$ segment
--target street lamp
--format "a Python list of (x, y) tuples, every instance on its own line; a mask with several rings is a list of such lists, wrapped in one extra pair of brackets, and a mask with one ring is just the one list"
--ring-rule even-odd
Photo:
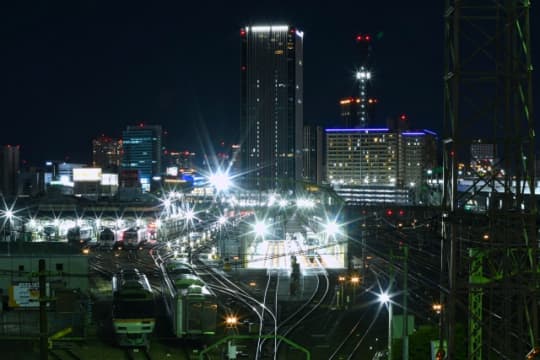
[(268, 225), (263, 221), (257, 221), (254, 225), (254, 231), (257, 237), (259, 237), (263, 238), (265, 234), (266, 234), (268, 229)]
[(384, 292), (378, 295), (378, 299), (381, 304), (383, 304), (387, 305), (388, 313), (389, 314), (388, 321), (388, 357), (386, 357), (390, 360), (392, 359), (392, 321), (393, 313), (392, 302), (390, 296), (388, 292)]
[(210, 175), (209, 180), (210, 184), (215, 188), (217, 192), (223, 192), (230, 188), (232, 184), (232, 183), (231, 179), (227, 173), (220, 171)]
[(356, 303), (356, 295), (357, 287), (359, 286), (360, 282), (360, 277), (357, 275), (353, 275), (350, 280), (353, 289), (353, 293), (352, 300), (353, 304)]

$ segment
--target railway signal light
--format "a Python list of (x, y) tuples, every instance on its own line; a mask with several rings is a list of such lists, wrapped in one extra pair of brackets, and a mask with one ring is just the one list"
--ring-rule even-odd
[(436, 354), (436, 355), (435, 359), (438, 360), (444, 360), (445, 356), (445, 351), (443, 349), (439, 349)]

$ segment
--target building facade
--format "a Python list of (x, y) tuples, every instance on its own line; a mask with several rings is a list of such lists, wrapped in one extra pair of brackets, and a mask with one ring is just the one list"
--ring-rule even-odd
[(8, 197), (17, 195), (18, 185), (18, 177), (20, 170), (20, 150), (18, 144), (17, 146), (5, 145), (0, 148), (0, 193), (4, 196)]
[(436, 163), (436, 134), (428, 130), (414, 131), (398, 131), (387, 128), (366, 128), (364, 129), (326, 129), (326, 145), (327, 159), (326, 164), (327, 182), (333, 186), (337, 193), (341, 195), (349, 202), (413, 202), (419, 188), (427, 178), (427, 169), (432, 169)]
[(122, 153), (122, 139), (115, 139), (108, 137), (102, 134), (100, 137), (92, 141), (92, 146), (93, 166), (96, 167), (116, 169), (120, 167), (121, 163)]
[(303, 180), (310, 183), (317, 184), (321, 184), (323, 179), (323, 129), (321, 126), (311, 125), (304, 125), (303, 172)]
[(161, 154), (162, 146), (161, 142), (162, 134), (162, 127), (159, 125), (149, 125), (142, 124), (135, 126), (128, 126), (123, 133), (123, 154), (121, 166), (122, 170), (138, 170), (139, 179), (143, 191), (150, 191), (151, 183), (153, 177), (161, 175)]
[(244, 186), (253, 189), (264, 190), (296, 187), (296, 181), (301, 179), (302, 173), (303, 93), (303, 32), (287, 25), (270, 26), (247, 26), (241, 30), (242, 49), (241, 60), (241, 160), (244, 177)]

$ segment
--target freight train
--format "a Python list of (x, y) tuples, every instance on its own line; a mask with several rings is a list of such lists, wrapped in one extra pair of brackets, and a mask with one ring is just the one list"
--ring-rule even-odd
[(174, 336), (178, 338), (199, 339), (210, 335), (214, 335), (217, 327), (217, 300), (216, 296), (201, 278), (194, 273), (190, 265), (176, 260), (171, 260), (161, 265), (162, 277), (162, 291), (166, 310), (171, 323), (172, 329)]
[(146, 275), (142, 273), (134, 267), (133, 269), (125, 269), (113, 276), (112, 283), (113, 302), (112, 305), (112, 319), (114, 331), (117, 341), (120, 346), (138, 347), (149, 346), (149, 336), (154, 331), (155, 323), (154, 294)]

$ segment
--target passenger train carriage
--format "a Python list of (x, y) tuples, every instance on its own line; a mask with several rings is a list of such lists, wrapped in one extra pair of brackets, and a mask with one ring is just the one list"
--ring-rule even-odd
[(113, 328), (120, 346), (148, 346), (148, 337), (153, 332), (155, 325), (154, 294), (146, 276), (137, 269), (130, 269), (121, 271), (113, 277), (112, 282), (113, 299), (112, 314)]
[(123, 246), (127, 249), (136, 249), (140, 247), (147, 239), (147, 233), (146, 229), (138, 227), (132, 227), (125, 230), (123, 234)]
[(174, 260), (161, 265), (162, 275), (162, 291), (168, 317), (171, 321), (174, 335), (179, 338), (200, 338), (207, 335), (214, 335), (216, 330), (217, 322), (217, 300), (215, 295), (208, 287), (202, 279), (195, 274), (189, 265)]

